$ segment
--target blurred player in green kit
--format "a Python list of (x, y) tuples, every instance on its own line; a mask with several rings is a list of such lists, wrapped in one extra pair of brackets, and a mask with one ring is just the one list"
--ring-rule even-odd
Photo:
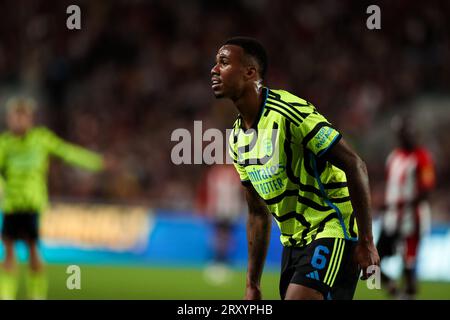
[(6, 119), (8, 130), (0, 135), (0, 169), (2, 189), (1, 208), (3, 214), (2, 239), (5, 251), (5, 259), (0, 274), (0, 299), (16, 299), (18, 284), (18, 274), (14, 249), (15, 242), (22, 239), (27, 246), (29, 259), (29, 270), (26, 281), (27, 295), (28, 299), (45, 299), (48, 285), (43, 264), (38, 252), (39, 232), (39, 220), (48, 203), (47, 184), (47, 177), (49, 162), (49, 156), (56, 156), (68, 163), (92, 171), (100, 171), (103, 167), (103, 160), (101, 156), (78, 146), (65, 142), (46, 127), (34, 127), (34, 119), (35, 103), (33, 99), (21, 98), (11, 98), (6, 105)]

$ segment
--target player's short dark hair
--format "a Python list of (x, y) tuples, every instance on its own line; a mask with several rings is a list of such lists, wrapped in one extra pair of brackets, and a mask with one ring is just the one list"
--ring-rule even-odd
[(259, 65), (259, 74), (262, 80), (265, 78), (268, 66), (268, 59), (266, 51), (263, 45), (257, 40), (253, 38), (248, 37), (244, 37), (238, 36), (240, 37), (234, 37), (227, 40), (223, 45), (235, 45), (239, 46), (243, 49), (246, 54), (252, 57), (256, 60)]

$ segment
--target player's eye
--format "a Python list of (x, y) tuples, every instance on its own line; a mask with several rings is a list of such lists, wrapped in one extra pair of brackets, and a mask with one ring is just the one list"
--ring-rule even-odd
[(218, 62), (221, 66), (225, 66), (229, 64), (228, 57), (221, 55), (220, 56), (216, 56), (218, 57), (216, 58)]

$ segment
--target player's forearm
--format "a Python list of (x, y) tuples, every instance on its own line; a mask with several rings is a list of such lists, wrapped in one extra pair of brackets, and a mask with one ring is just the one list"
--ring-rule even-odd
[(87, 170), (94, 171), (101, 171), (104, 167), (104, 160), (101, 155), (77, 145), (66, 143), (61, 145), (57, 150), (56, 155), (60, 157), (65, 161), (70, 164)]
[(271, 217), (265, 208), (257, 212), (249, 212), (249, 216), (247, 224), (248, 255), (247, 287), (254, 287), (259, 288), (261, 278), (268, 249), (270, 239)]
[(370, 192), (368, 174), (366, 165), (357, 155), (347, 166), (347, 170), (345, 170), (347, 178), (348, 186), (353, 208), (357, 222), (358, 227), (359, 239), (361, 241), (373, 241), (372, 226), (372, 218), (370, 214)]
[(246, 198), (248, 205), (248, 209), (249, 215), (247, 225), (248, 257), (247, 287), (254, 288), (259, 288), (260, 281), (268, 248), (270, 237), (271, 217), (266, 205), (251, 185), (246, 188)]
[(344, 171), (346, 175), (348, 187), (354, 213), (356, 217), (358, 227), (359, 239), (360, 241), (372, 243), (373, 241), (372, 230), (372, 219), (370, 213), (370, 194), (368, 174), (366, 165), (362, 160), (348, 145), (342, 138), (327, 154), (328, 159), (331, 163)]

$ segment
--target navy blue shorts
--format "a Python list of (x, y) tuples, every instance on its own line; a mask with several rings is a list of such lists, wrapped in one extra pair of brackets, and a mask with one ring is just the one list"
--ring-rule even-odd
[(35, 241), (39, 239), (39, 214), (35, 212), (17, 212), (13, 213), (3, 214), (2, 237), (3, 239), (12, 240), (22, 240)]
[(322, 293), (324, 299), (343, 300), (349, 300), (353, 299), (357, 284), (360, 272), (358, 265), (354, 262), (353, 255), (356, 244), (356, 242), (350, 240), (330, 238), (318, 239), (303, 247), (284, 247), (282, 257), (282, 264), (280, 282), (280, 293), (281, 299), (284, 299), (289, 285), (291, 283), (299, 284), (316, 290)]

